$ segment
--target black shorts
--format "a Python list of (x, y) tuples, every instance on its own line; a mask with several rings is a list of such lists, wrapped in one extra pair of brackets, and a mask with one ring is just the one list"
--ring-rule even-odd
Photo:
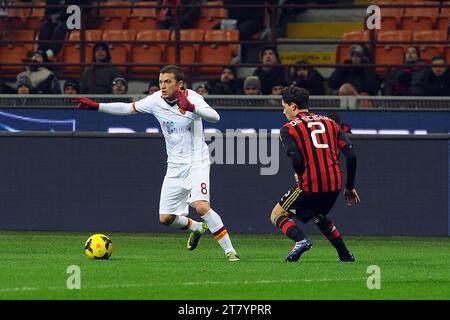
[(285, 194), (281, 199), (279, 203), (282, 208), (305, 224), (315, 216), (320, 214), (325, 216), (330, 212), (333, 207), (340, 192), (340, 190), (329, 192), (323, 192), (315, 193), (302, 191), (299, 187), (294, 187)]

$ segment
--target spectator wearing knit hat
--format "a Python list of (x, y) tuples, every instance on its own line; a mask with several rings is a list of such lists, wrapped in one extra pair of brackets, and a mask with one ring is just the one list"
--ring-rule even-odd
[(243, 89), (245, 95), (260, 95), (261, 93), (261, 82), (259, 78), (255, 76), (249, 76), (245, 78), (244, 83)]
[(21, 75), (17, 77), (17, 78), (15, 86), (16, 88), (16, 93), (19, 94), (31, 94), (32, 87), (32, 83), (28, 76), (24, 75)]
[(280, 60), (278, 52), (275, 47), (265, 47), (260, 53), (260, 62), (265, 65), (257, 68), (254, 72), (253, 75), (258, 77), (261, 82), (261, 92), (266, 95), (270, 95), (272, 91), (272, 87), (276, 85), (281, 85), (286, 86), (286, 82), (283, 68), (277, 67), (273, 67), (274, 64), (279, 64)]
[(24, 76), (28, 77), (32, 85), (31, 92), (38, 94), (61, 94), (61, 89), (56, 75), (45, 66), (43, 66), (43, 63), (48, 63), (49, 61), (46, 53), (42, 50), (38, 50), (33, 54), (31, 62), (26, 68), (26, 70), (18, 75), (17, 78)]
[(107, 43), (99, 42), (93, 47), (93, 61), (102, 65), (89, 66), (85, 69), (81, 77), (80, 84), (80, 93), (85, 94), (108, 94), (112, 93), (112, 87), (111, 85), (114, 79), (121, 76), (119, 69), (116, 67), (111, 65), (111, 57)]
[(112, 83), (112, 93), (115, 94), (127, 94), (128, 90), (128, 83), (126, 79), (122, 77), (118, 77), (114, 79)]

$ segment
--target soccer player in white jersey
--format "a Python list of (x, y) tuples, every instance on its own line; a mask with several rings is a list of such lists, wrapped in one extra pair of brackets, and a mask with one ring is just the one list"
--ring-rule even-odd
[[(174, 228), (187, 230), (191, 231), (187, 244), (187, 250), (194, 250), (197, 246), (201, 236), (209, 229), (225, 252), (228, 261), (239, 261), (239, 256), (234, 249), (227, 231), (220, 217), (210, 206), (210, 189), (209, 176), (210, 166), (209, 151), (204, 139), (202, 119), (212, 123), (220, 120), (219, 114), (205, 102), (202, 96), (191, 90), (184, 90), (184, 74), (178, 66), (168, 65), (160, 70), (159, 80), (160, 90), (141, 100), (131, 103), (98, 103), (82, 96), (74, 100), (79, 109), (88, 109), (118, 115), (126, 115), (140, 113), (152, 113), (159, 122), (165, 139), (168, 158), (168, 165), (161, 192), (159, 212), (161, 223)], [(199, 222), (187, 217), (189, 204), (193, 207), (204, 222)]]

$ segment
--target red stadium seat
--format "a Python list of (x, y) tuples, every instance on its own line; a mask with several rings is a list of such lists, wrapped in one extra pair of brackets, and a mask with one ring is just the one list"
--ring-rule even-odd
[(411, 7), (406, 8), (404, 14), (401, 18), (401, 29), (405, 29), (414, 31), (421, 30), (431, 30), (435, 22), (439, 12), (439, 7), (422, 7), (418, 8), (413, 5), (426, 5), (424, 4), (433, 5), (439, 5), (439, 2), (431, 1), (417, 1), (410, 3)]
[(228, 18), (228, 9), (216, 7), (218, 8), (207, 7), (210, 6), (223, 5), (223, 1), (213, 1), (204, 3), (204, 7), (202, 7), (200, 16), (197, 22), (197, 29), (211, 29), (215, 25), (220, 24), (221, 20)]
[[(205, 35), (205, 41), (214, 41), (214, 44), (205, 44), (200, 46), (199, 58), (199, 62), (205, 64), (229, 64), (233, 56), (233, 45), (230, 45), (227, 43), (230, 39), (232, 33), (226, 31), (232, 31), (230, 30), (206, 30)], [(203, 74), (207, 73), (212, 74), (210, 73), (216, 74), (220, 73), (222, 67), (201, 67), (199, 72)]]
[[(0, 71), (5, 74), (8, 73), (16, 75), (24, 70), (25, 65), (23, 63), (28, 57), (28, 47), (21, 45), (0, 45), (0, 61), (2, 62), (0, 65)], [(16, 66), (9, 66), (3, 65), (7, 63), (16, 63), (21, 64)]]
[[(156, 29), (157, 25), (157, 17), (156, 8), (141, 8), (133, 7), (132, 9), (131, 16), (127, 17), (128, 28), (136, 30), (149, 30)], [(142, 5), (157, 5), (157, 1), (148, 1), (150, 2), (142, 1), (133, 2), (135, 6)]]
[[(110, 1), (106, 2), (100, 2), (99, 5), (100, 5), (99, 10), (100, 27), (102, 30), (113, 29), (123, 29), (125, 26), (127, 17), (129, 17), (131, 12), (131, 1)], [(125, 6), (122, 8), (111, 8), (114, 6)]]
[[(34, 41), (34, 30), (16, 30), (12, 29), (14, 30), (6, 30), (2, 32), (2, 37), (3, 41), (9, 41), (13, 40), (20, 41)], [(33, 49), (33, 43), (28, 43), (30, 44), (20, 44), (20, 46), (24, 46), (30, 53)]]
[[(24, 2), (15, 2), (11, 4), (18, 7), (12, 7), (6, 8), (7, 12), (6, 16), (0, 17), (4, 22), (7, 29), (20, 29), (25, 28), (26, 24), (26, 18), (31, 15), (31, 8), (30, 3)], [(20, 5), (24, 8), (19, 8)]]
[(436, 29), (443, 30), (447, 31), (450, 21), (450, 7), (442, 7), (440, 13), (436, 19)]
[[(63, 47), (59, 55), (59, 61), (69, 63), (81, 63), (80, 53), (81, 55), (81, 47), (77, 44), (67, 44), (63, 46)], [(66, 76), (69, 74), (76, 75), (80, 76), (84, 68), (85, 67), (73, 66), (66, 66), (62, 68)], [(86, 44), (84, 53), (85, 55), (85, 63), (93, 63), (93, 46), (87, 45)]]
[(27, 17), (26, 18), (26, 26), (28, 29), (39, 30), (42, 24), (45, 20), (45, 10), (46, 2), (33, 2), (33, 7), (31, 11), (31, 15)]
[[(197, 62), (198, 50), (201, 41), (203, 41), (204, 35), (204, 31), (200, 29), (184, 29), (180, 31), (180, 41), (199, 41), (199, 44), (181, 44), (180, 49), (180, 64), (191, 64)], [(171, 44), (168, 44), (165, 49), (166, 62), (170, 64), (175, 64), (176, 62), (175, 56), (176, 46)], [(170, 40), (174, 41), (176, 36), (175, 32), (171, 32)]]
[[(406, 8), (404, 8), (381, 7), (381, 30), (385, 31), (390, 30), (396, 30), (400, 24), (400, 19), (404, 13), (405, 9)], [(396, 1), (394, 2), (379, 2), (375, 3), (378, 5), (385, 4), (391, 4), (389, 5), (398, 4), (402, 4), (406, 2), (402, 1)]]
[[(158, 64), (163, 62), (163, 55), (165, 44), (157, 43), (148, 43), (144, 44), (136, 44), (131, 47), (130, 56), (130, 62), (134, 63), (149, 64)], [(137, 33), (136, 41), (169, 41), (169, 30), (150, 30), (148, 31), (144, 31)], [(138, 76), (150, 78), (158, 73), (161, 67), (155, 67), (135, 66), (131, 67), (130, 71), (134, 76)]]
[[(399, 44), (385, 44), (386, 47), (399, 46), (405, 48), (409, 46), (412, 40), (412, 31), (408, 30), (398, 30), (394, 31), (380, 31), (377, 36), (377, 41), (379, 42), (386, 41), (401, 41), (405, 43)], [(383, 45), (380, 42), (379, 45)]]
[[(114, 41), (136, 41), (136, 31), (134, 30), (120, 29), (122, 30), (105, 30), (103, 33), (102, 40), (108, 44), (113, 63), (127, 63), (128, 59), (127, 60), (128, 54), (132, 44), (113, 44), (107, 42)], [(123, 73), (125, 73), (127, 68), (124, 65), (118, 68)]]
[[(375, 51), (375, 64), (404, 64), (404, 46), (376, 46)], [(385, 77), (387, 76), (388, 68), (380, 67), (375, 69), (375, 70), (380, 76)]]

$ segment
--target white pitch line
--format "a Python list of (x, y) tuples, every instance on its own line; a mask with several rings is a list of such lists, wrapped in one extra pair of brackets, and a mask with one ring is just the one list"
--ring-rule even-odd
[[(302, 279), (280, 280), (276, 280), (234, 281), (229, 282), (223, 281), (210, 281), (188, 282), (182, 282), (178, 284), (171, 283), (163, 284), (135, 284), (113, 285), (103, 285), (83, 287), (83, 285), (80, 290), (86, 289), (116, 289), (127, 288), (142, 287), (165, 286), (172, 286), (176, 285), (187, 286), (218, 285), (230, 284), (235, 285), (255, 285), (262, 284), (285, 283), (317, 282), (331, 282), (336, 281), (340, 282), (345, 281), (355, 281), (366, 280), (366, 278), (349, 278), (345, 279)], [(58, 291), (69, 290), (65, 287), (48, 287), (44, 288), (32, 287), (17, 287), (15, 288), (0, 288), (0, 293), (16, 292), (35, 291)], [(70, 290), (71, 291), (80, 291), (78, 290)]]

